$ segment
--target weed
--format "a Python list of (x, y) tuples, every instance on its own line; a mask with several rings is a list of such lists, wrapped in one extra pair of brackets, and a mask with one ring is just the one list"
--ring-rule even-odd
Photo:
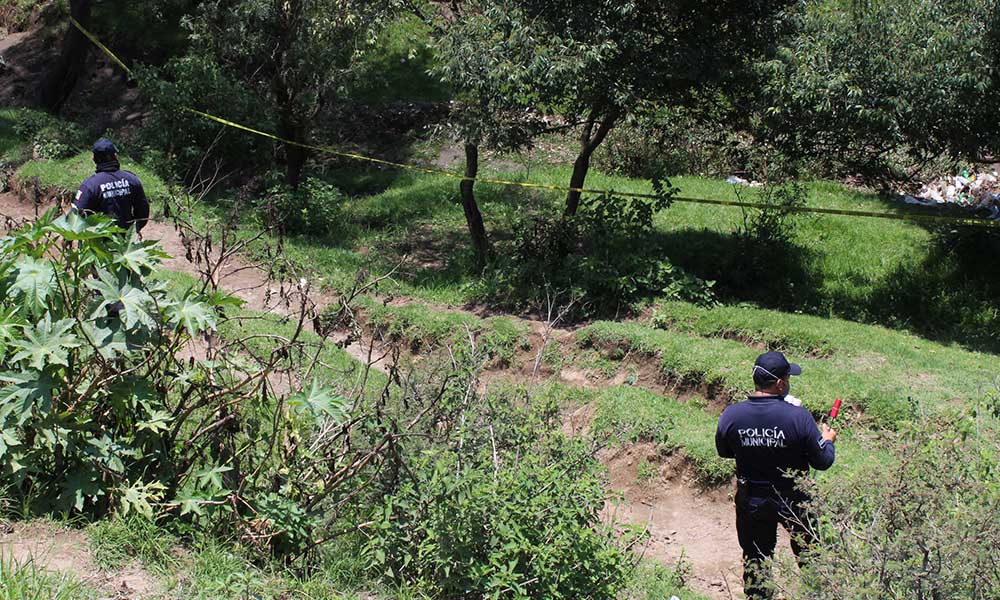
[(57, 575), (46, 570), (32, 561), (20, 564), (8, 554), (0, 558), (0, 600), (33, 600), (41, 598), (48, 600), (89, 600), (97, 597), (97, 591), (67, 575)]
[(658, 475), (658, 469), (656, 465), (644, 457), (637, 465), (637, 473), (636, 477), (638, 482), (642, 484), (652, 482)]
[(147, 567), (161, 573), (167, 572), (178, 565), (178, 560), (172, 552), (179, 542), (176, 538), (154, 522), (140, 515), (131, 515), (123, 517), (117, 516), (95, 522), (87, 529), (96, 563), (103, 569), (117, 569), (125, 566), (133, 560), (138, 559)]
[(664, 600), (676, 595), (681, 600), (705, 600), (706, 597), (687, 589), (685, 585), (691, 575), (692, 564), (682, 555), (673, 565), (666, 565), (647, 560), (640, 563), (633, 575), (631, 582), (622, 595), (623, 600)]

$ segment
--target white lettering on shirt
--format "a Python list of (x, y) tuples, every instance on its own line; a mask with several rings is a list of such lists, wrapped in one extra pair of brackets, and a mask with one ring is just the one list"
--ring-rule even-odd
[(129, 195), (131, 193), (130, 186), (130, 182), (126, 179), (121, 179), (116, 181), (100, 184), (101, 198), (108, 199)]
[(784, 432), (781, 428), (775, 427), (766, 427), (762, 428), (752, 428), (738, 429), (738, 433), (742, 447), (755, 447), (786, 448), (785, 441), (786, 437)]

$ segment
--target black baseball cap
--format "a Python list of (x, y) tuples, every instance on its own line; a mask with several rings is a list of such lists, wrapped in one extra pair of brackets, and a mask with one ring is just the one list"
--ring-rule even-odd
[(767, 384), (787, 377), (791, 375), (800, 375), (802, 371), (801, 367), (797, 364), (789, 362), (781, 352), (771, 351), (759, 355), (756, 360), (753, 371), (753, 378), (756, 384)]
[(117, 154), (118, 150), (114, 144), (114, 143), (107, 139), (102, 137), (93, 144), (93, 155), (106, 155)]

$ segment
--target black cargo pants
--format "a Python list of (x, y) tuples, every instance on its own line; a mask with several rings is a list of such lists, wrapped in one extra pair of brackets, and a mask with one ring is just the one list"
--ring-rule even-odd
[(769, 575), (763, 565), (764, 560), (773, 556), (777, 539), (777, 527), (779, 523), (787, 530), (791, 538), (791, 549), (802, 566), (802, 554), (812, 539), (814, 530), (812, 518), (801, 504), (807, 499), (800, 493), (794, 491), (782, 492), (760, 486), (741, 484), (737, 488), (736, 503), (736, 525), (739, 543), (743, 554), (743, 573), (744, 589), (748, 600), (761, 600), (771, 598), (772, 593), (768, 588)]

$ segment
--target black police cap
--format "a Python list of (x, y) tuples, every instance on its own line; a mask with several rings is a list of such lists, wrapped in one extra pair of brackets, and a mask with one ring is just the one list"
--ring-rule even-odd
[(757, 357), (753, 371), (754, 382), (761, 383), (773, 382), (779, 379), (783, 379), (791, 375), (800, 375), (802, 371), (801, 367), (797, 364), (789, 362), (781, 352), (772, 351), (761, 354)]

